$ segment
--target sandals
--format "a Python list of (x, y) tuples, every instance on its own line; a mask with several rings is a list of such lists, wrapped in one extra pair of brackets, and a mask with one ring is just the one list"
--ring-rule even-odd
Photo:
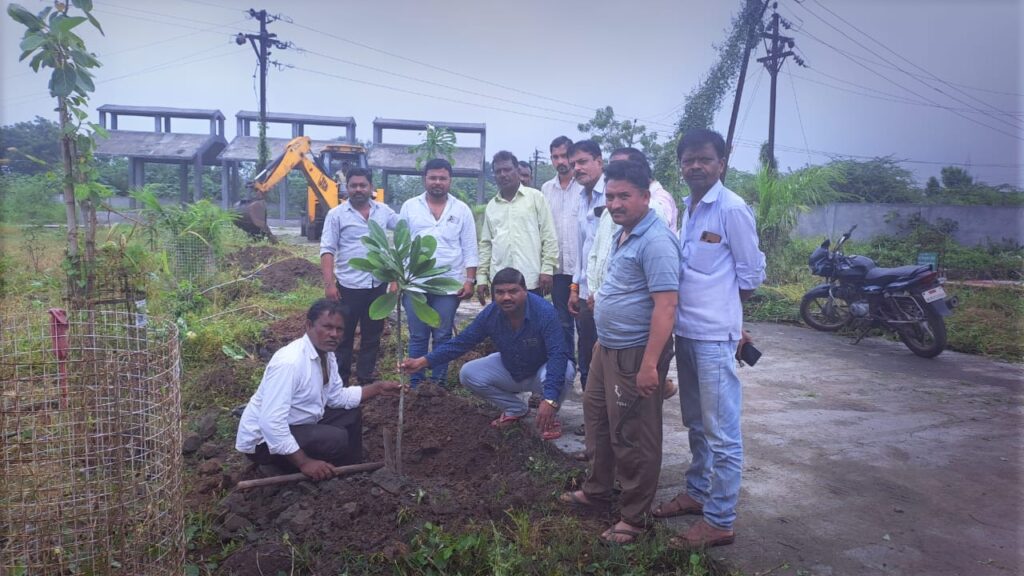
[(607, 506), (606, 502), (592, 499), (588, 497), (580, 490), (574, 491), (566, 491), (559, 495), (558, 499), (560, 503), (565, 504), (578, 509), (595, 509)]
[(703, 505), (684, 492), (679, 494), (672, 499), (661, 503), (657, 507), (652, 510), (651, 515), (656, 518), (669, 518), (684, 515), (699, 515), (703, 514)]
[(622, 546), (636, 543), (637, 540), (646, 533), (646, 529), (626, 524), (630, 527), (628, 528), (616, 528), (617, 523), (599, 536), (600, 542), (608, 546)]
[(562, 436), (561, 425), (559, 421), (555, 420), (547, 431), (542, 432), (541, 436), (543, 440), (549, 441), (557, 439)]
[(489, 426), (500, 429), (508, 427), (516, 423), (527, 415), (525, 414), (518, 416), (511, 416), (503, 413), (489, 424), (491, 425)]

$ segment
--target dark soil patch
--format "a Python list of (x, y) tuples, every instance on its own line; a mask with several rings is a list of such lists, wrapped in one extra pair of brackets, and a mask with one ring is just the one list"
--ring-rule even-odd
[[(285, 531), (296, 545), (317, 547), (309, 573), (338, 573), (347, 557), (402, 550), (419, 528), (428, 521), (458, 532), (473, 523), (506, 521), (508, 509), (530, 510), (539, 503), (546, 506), (552, 501), (552, 469), (542, 474), (531, 472), (530, 466), (541, 452), (560, 470), (569, 471), (569, 461), (522, 426), (500, 431), (488, 426), (496, 410), (451, 394), (431, 383), (407, 394), (403, 443), (404, 478), (395, 486), (386, 481), (387, 471), (333, 479), (319, 483), (305, 482), (230, 494), (222, 503), (221, 518), (231, 518), (235, 525), (242, 525), (249, 546), (238, 551), (224, 564), (224, 572), (242, 574), (253, 565), (256, 551), (279, 541)], [(375, 398), (364, 407), (364, 444), (367, 462), (383, 460), (382, 429), (395, 426), (398, 398)]]
[(259, 272), (256, 277), (260, 279), (262, 291), (268, 293), (279, 293), (288, 292), (296, 288), (300, 280), (315, 284), (321, 281), (322, 275), (320, 267), (313, 263), (302, 258), (293, 257), (271, 264)]
[(250, 271), (254, 270), (260, 266), (265, 265), (271, 262), (290, 258), (294, 255), (288, 251), (281, 248), (270, 246), (248, 246), (229, 255), (225, 259), (228, 265), (237, 267), (245, 271)]

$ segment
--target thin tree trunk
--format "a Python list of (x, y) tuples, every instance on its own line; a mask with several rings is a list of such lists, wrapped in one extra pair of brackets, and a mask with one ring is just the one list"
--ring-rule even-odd
[[(400, 392), (398, 412), (398, 427), (396, 437), (396, 448), (394, 456), (396, 474), (402, 476), (402, 440), (404, 424), (405, 375), (400, 371), (399, 376), (401, 385)], [(400, 358), (403, 353), (404, 349), (402, 335), (402, 291), (398, 290), (398, 297), (397, 308), (398, 352)]]
[(74, 156), (72, 146), (72, 138), (68, 133), (70, 121), (66, 104), (63, 99), (59, 99), (59, 114), (61, 134), (61, 144), (63, 159), (64, 176), (63, 181), (63, 190), (66, 212), (66, 218), (68, 227), (67, 236), (68, 248), (67, 253), (69, 258), (74, 259), (78, 256), (78, 232), (74, 186)]

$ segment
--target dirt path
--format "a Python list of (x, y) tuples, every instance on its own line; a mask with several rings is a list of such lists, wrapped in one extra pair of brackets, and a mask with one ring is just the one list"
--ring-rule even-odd
[[(937, 575), (942, 574), (1020, 574), (1024, 568), (1024, 448), (1024, 367), (948, 351), (932, 361), (915, 357), (901, 345), (875, 338), (853, 346), (847, 338), (787, 325), (750, 324), (764, 356), (757, 367), (740, 370), (744, 385), (744, 435), (746, 458), (735, 545), (711, 551), (744, 574), (848, 575), (853, 574)], [(678, 401), (665, 406), (665, 457), (658, 500), (669, 497), (682, 488), (682, 475), (690, 459)], [(580, 406), (575, 402), (566, 405), (564, 415), (572, 425), (580, 421)], [(578, 450), (582, 443), (569, 434), (558, 443), (565, 450)], [(674, 519), (671, 525), (682, 530), (693, 519)]]

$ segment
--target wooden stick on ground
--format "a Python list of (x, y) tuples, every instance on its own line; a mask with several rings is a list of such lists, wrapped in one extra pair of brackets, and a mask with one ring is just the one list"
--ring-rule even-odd
[(383, 437), (384, 463), (384, 467), (388, 470), (394, 472), (395, 470), (393, 437), (391, 429), (385, 426), (382, 431)]
[[(298, 473), (261, 478), (252, 480), (240, 481), (236, 486), (236, 490), (245, 490), (260, 487), (275, 485), (305, 480), (310, 479), (302, 472)], [(340, 476), (364, 472), (371, 472), (383, 467), (384, 462), (374, 462), (345, 466), (333, 467), (334, 476)]]

